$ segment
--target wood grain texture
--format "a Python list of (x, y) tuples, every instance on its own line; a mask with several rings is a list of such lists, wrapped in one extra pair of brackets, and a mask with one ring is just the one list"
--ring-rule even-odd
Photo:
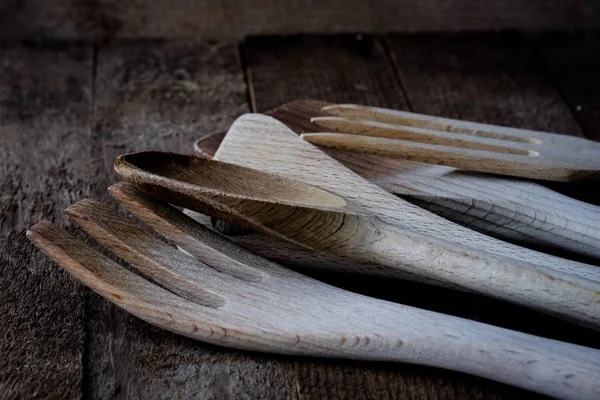
[(539, 55), (550, 74), (553, 82), (571, 109), (586, 136), (590, 139), (600, 140), (600, 79), (597, 72), (600, 61), (600, 34), (596, 32), (582, 32), (578, 33), (548, 33), (542, 35), (536, 48)]
[[(245, 41), (244, 45), (248, 75), (255, 111), (263, 112), (287, 102), (302, 98), (308, 98), (334, 102), (355, 102), (406, 109), (406, 104), (402, 90), (395, 77), (380, 40), (371, 36), (334, 38), (308, 37), (280, 38), (252, 38)], [(300, 360), (295, 363), (299, 398), (377, 399), (383, 397), (402, 397), (407, 393), (414, 393), (416, 398), (424, 399), (456, 394), (447, 391), (447, 387), (453, 385), (456, 374), (442, 375), (438, 369), (422, 368), (418, 374), (413, 374), (410, 368), (400, 368), (386, 364), (348, 364), (337, 361)], [(369, 295), (376, 295), (383, 284), (382, 279), (368, 279), (339, 274), (324, 276), (313, 271), (311, 275), (330, 283)], [(386, 292), (383, 298), (413, 304), (424, 290), (430, 298), (436, 298), (439, 294), (430, 290), (428, 286), (420, 284), (406, 284), (403, 291), (395, 288)], [(467, 389), (470, 396), (495, 393), (486, 380), (468, 377)], [(256, 235), (236, 237), (239, 242), (251, 245)], [(469, 309), (474, 302), (470, 300), (461, 303), (460, 309)], [(377, 77), (369, 71), (377, 70)], [(289, 264), (290, 260), (279, 259)]]
[[(95, 176), (94, 191), (95, 198), (103, 198), (107, 186), (114, 181), (113, 160), (118, 154), (139, 149), (156, 149), (191, 152), (192, 141), (204, 132), (224, 128), (238, 115), (247, 110), (246, 91), (236, 46), (232, 44), (212, 43), (159, 42), (155, 41), (108, 46), (99, 48), (96, 81), (96, 104), (93, 136)], [(245, 396), (257, 398), (290, 397), (294, 390), (291, 365), (284, 357), (260, 356), (220, 349), (182, 338), (148, 325), (94, 296), (91, 302), (89, 372), (88, 394), (95, 399), (121, 395), (137, 398), (180, 397), (224, 398)]]
[(549, 181), (571, 182), (599, 180), (600, 174), (600, 145), (593, 141), (573, 136), (480, 123), (363, 105), (338, 105), (329, 107), (325, 111), (335, 116), (316, 117), (311, 120), (326, 132), (302, 134), (305, 140), (318, 146), (431, 164), (447, 166), (465, 170)]
[(474, 2), (466, 0), (400, 0), (351, 1), (331, 0), (292, 0), (284, 3), (273, 0), (218, 1), (202, 0), (137, 0), (124, 2), (117, 0), (90, 1), (64, 0), (13, 0), (0, 3), (0, 34), (5, 37), (42, 37), (58, 39), (144, 38), (176, 38), (187, 37), (216, 38), (239, 38), (246, 35), (299, 33), (380, 32), (394, 31), (413, 32), (518, 29), (532, 30), (551, 29), (598, 28), (600, 9), (594, 0), (584, 0), (574, 3), (567, 0), (531, 0), (524, 3), (517, 0), (487, 1)]
[(296, 36), (281, 38), (251, 38), (246, 40), (244, 46), (248, 76), (256, 112), (263, 112), (299, 98), (309, 98), (321, 101), (359, 103), (401, 109), (406, 106), (401, 87), (396, 81), (393, 69), (390, 64), (381, 40), (373, 37), (360, 35), (327, 37), (315, 36)]
[[(487, 377), (556, 397), (578, 399), (595, 399), (600, 393), (600, 351), (532, 336), (437, 313), (379, 300), (338, 289), (281, 267), (240, 248), (172, 208), (124, 183), (111, 186), (111, 193), (138, 217), (185, 249), (204, 249), (191, 256), (148, 234), (101, 202), (85, 199), (69, 207), (67, 213), (77, 224), (109, 249), (164, 286), (168, 291), (126, 270), (46, 221), (31, 228), (27, 236), (69, 272), (106, 298), (152, 324), (195, 339), (230, 347), (288, 354), (394, 361), (431, 365)], [(232, 265), (236, 266), (236, 277), (231, 275)], [(207, 165), (223, 163), (202, 161)]]
[[(377, 52), (363, 57), (361, 41), (357, 41), (354, 46), (347, 46), (345, 63), (336, 63), (329, 57), (315, 58), (313, 54), (335, 54), (335, 45), (324, 46), (325, 51), (309, 43), (315, 38), (297, 38), (293, 41), (279, 42), (266, 39), (252, 39), (246, 41), (247, 65), (257, 111), (263, 111), (275, 104), (300, 98), (313, 98), (337, 102), (358, 101), (368, 101), (372, 104), (391, 107), (395, 103), (405, 107), (400, 85), (390, 80), (393, 73), (388, 70), (384, 74), (387, 85), (371, 85), (359, 93), (355, 88), (356, 82), (370, 79), (354, 72), (368, 70), (369, 63), (378, 62)], [(510, 388), (469, 377), (465, 378), (452, 374), (440, 376), (440, 371), (424, 368), (417, 370), (399, 369), (383, 364), (359, 365), (350, 366), (333, 361), (325, 362), (316, 360), (297, 364), (299, 393), (349, 398), (378, 398), (382, 395), (394, 397), (404, 393), (414, 393), (417, 398), (464, 398), (515, 397)], [(576, 341), (585, 338), (587, 344), (593, 343), (596, 334), (549, 317), (490, 299), (485, 299), (471, 294), (451, 292), (412, 282), (392, 283), (382, 279), (320, 273), (316, 276), (333, 284), (372, 296), (377, 296), (399, 302), (455, 314), (538, 334), (549, 331), (545, 327), (553, 326), (552, 333), (563, 340)], [(435, 107), (443, 106), (437, 101), (443, 102), (433, 93), (425, 100)], [(478, 45), (473, 44), (473, 58), (480, 51), (486, 51), (483, 42)], [(336, 92), (329, 91), (332, 75), (338, 83)], [(423, 41), (422, 52), (427, 53), (426, 41)], [(470, 110), (469, 103), (464, 102), (464, 110)], [(538, 122), (533, 128), (541, 129), (543, 125)], [(440, 40), (432, 35), (428, 40)], [(485, 312), (488, 308), (496, 311), (492, 313)], [(285, 53), (286, 59), (276, 55)], [(237, 237), (241, 241), (248, 236)], [(373, 39), (365, 37), (368, 43)], [(271, 85), (274, 80), (279, 85)], [(486, 78), (494, 79), (491, 74)], [(534, 122), (538, 118), (532, 115)]]
[[(600, 140), (600, 99), (598, 95), (600, 85), (597, 74), (597, 66), (600, 59), (600, 44), (598, 32), (590, 32), (566, 33), (545, 33), (539, 38), (536, 48), (536, 54), (546, 69), (553, 83), (568, 105), (586, 137), (596, 141)], [(556, 185), (555, 189), (570, 196), (600, 206), (600, 191), (589, 190), (589, 186), (582, 184), (580, 185)]]
[[(471, 231), (464, 231), (461, 229), (460, 231), (465, 233), (465, 235), (470, 235), (472, 234), (477, 236), (478, 249), (486, 251), (489, 250), (501, 256), (508, 256), (509, 254), (513, 254), (514, 258), (522, 261), (526, 260), (533, 263), (546, 263), (546, 265), (556, 265), (564, 263), (562, 262), (564, 261), (549, 257), (545, 255), (533, 253), (517, 247), (504, 244), (502, 242), (494, 240), (484, 236), (474, 234), (473, 232), (467, 233)], [(302, 174), (302, 172), (298, 170), (294, 170), (294, 168), (300, 168), (300, 165), (292, 165), (291, 160), (286, 167), (284, 173), (290, 176), (294, 175), (300, 177)], [(445, 222), (440, 221), (430, 228), (427, 234), (432, 235), (436, 234), (445, 235), (439, 229)], [(326, 179), (323, 177), (332, 172), (327, 170), (324, 166), (329, 164), (332, 169), (334, 164), (329, 163), (327, 164), (323, 164), (323, 170), (321, 174), (322, 176), (315, 177), (315, 182), (317, 178), (318, 179)], [(248, 155), (246, 160), (243, 160), (244, 163), (249, 166), (255, 160), (257, 166), (260, 162), (253, 156)], [(252, 63), (249, 64), (252, 74), (253, 79), (256, 80), (258, 73), (252, 69)], [(259, 141), (262, 143), (267, 141), (262, 139), (256, 141), (256, 145), (252, 148), (260, 148)], [(348, 196), (358, 196), (362, 193), (359, 191), (356, 193), (347, 193)], [(551, 99), (546, 101), (547, 103), (558, 102), (561, 100), (559, 99)], [(430, 47), (424, 45), (423, 50), (426, 53), (430, 52)], [(282, 150), (277, 153), (277, 157), (281, 158), (284, 144), (282, 142)], [(471, 52), (475, 53), (474, 49), (477, 46), (473, 43), (471, 46)], [(273, 162), (272, 168), (277, 169), (276, 164), (277, 163)], [(412, 81), (418, 81), (418, 78), (416, 76), (412, 78)], [(306, 145), (302, 147), (299, 143), (297, 146), (306, 149)], [(436, 98), (432, 95), (430, 103)], [(256, 85), (254, 85), (256, 94), (258, 91)], [(246, 152), (250, 151), (250, 147), (246, 147)], [(481, 44), (483, 46), (488, 42), (483, 41)], [(485, 47), (483, 47), (482, 54), (485, 54)], [(290, 153), (292, 152), (291, 148), (286, 148)], [(286, 141), (285, 145), (293, 146)], [(273, 62), (276, 66), (276, 59), (273, 59)], [(489, 73), (489, 78), (493, 77), (491, 73)], [(237, 156), (234, 154), (230, 155), (235, 158)], [(348, 67), (348, 71), (352, 71), (352, 69)], [(348, 188), (347, 192), (351, 192), (350, 188)], [(536, 256), (532, 258), (532, 254), (536, 254)], [(269, 159), (273, 159), (274, 157), (269, 156)], [(261, 168), (266, 167), (261, 164)], [(454, 237), (452, 234), (448, 238)], [(448, 234), (452, 229), (445, 233)], [(308, 53), (303, 53), (301, 54), (305, 55)], [(290, 74), (291, 76), (295, 76), (294, 74)], [(402, 219), (406, 222), (406, 218)], [(272, 69), (276, 68), (274, 65)], [(314, 152), (315, 156), (316, 158), (316, 152)], [(266, 158), (268, 156), (263, 154)], [(488, 85), (492, 85), (489, 82)], [(565, 105), (561, 103), (563, 107)], [(568, 114), (568, 109), (566, 111)], [(568, 264), (570, 262), (565, 262)], [(260, 72), (260, 69), (257, 71)], [(235, 153), (235, 150), (232, 151)], [(331, 183), (333, 184), (333, 180)], [(366, 189), (366, 185), (364, 188)]]
[(90, 193), (89, 144), (89, 113), (91, 94), (92, 49), (88, 46), (55, 45), (51, 46), (14, 46), (0, 45), (0, 338), (0, 398), (53, 398), (76, 399), (81, 397), (85, 332), (85, 289), (32, 247), (25, 237), (25, 228), (44, 219), (51, 219), (63, 226), (62, 209)]
[(390, 45), (414, 112), (464, 120), (579, 136), (584, 136), (569, 109), (544, 72), (543, 67), (533, 53), (533, 42), (535, 38), (516, 33), (501, 33), (484, 35), (423, 35), (415, 36), (405, 35), (391, 36)]
[[(1, 303), (0, 334), (5, 338), (31, 338), (35, 352), (19, 347), (7, 347), (16, 341), (2, 340), (0, 353), (10, 355), (0, 361), (2, 376), (2, 393), (15, 389), (17, 395), (27, 396), (37, 390), (40, 397), (47, 393), (52, 397), (80, 397), (80, 379), (71, 380), (73, 376), (81, 376), (81, 367), (62, 361), (80, 356), (80, 350), (68, 350), (81, 345), (82, 329), (69, 323), (56, 327), (58, 334), (47, 340), (43, 333), (57, 320), (62, 322), (69, 318), (83, 318), (79, 285), (74, 285), (58, 272), (25, 241), (23, 229), (43, 217), (59, 220), (64, 207), (88, 193), (85, 183), (100, 177), (111, 183), (105, 171), (83, 176), (86, 164), (70, 160), (62, 164), (58, 161), (45, 165), (47, 176), (37, 167), (34, 172), (16, 167), (37, 157), (40, 144), (44, 151), (39, 156), (46, 160), (62, 159), (55, 151), (62, 136), (55, 132), (65, 132), (61, 114), (77, 119), (86, 105), (76, 93), (78, 88), (91, 89), (82, 82), (87, 75), (77, 64), (91, 58), (88, 54), (81, 59), (77, 51), (67, 51), (68, 56), (54, 56), (55, 51), (62, 55), (61, 45), (43, 51), (19, 48), (7, 50), (4, 46), (0, 65), (2, 69), (0, 93), (4, 93), (1, 108), (3, 136), (5, 133), (4, 121), (14, 121), (18, 126), (23, 120), (23, 126), (16, 129), (18, 133), (2, 137), (2, 160), (10, 160), (8, 174), (2, 173), (2, 182), (11, 182), (3, 186), (2, 201), (2, 234), (10, 233), (9, 239), (17, 238), (17, 247), (2, 240), (2, 294), (11, 301)], [(105, 350), (111, 357), (91, 356), (86, 365), (91, 368), (89, 385), (84, 393), (93, 398), (107, 398), (113, 396), (141, 397), (147, 393), (136, 385), (135, 379), (156, 389), (155, 397), (169, 390), (207, 396), (245, 395), (242, 389), (266, 386), (272, 375), (275, 382), (287, 382), (290, 372), (286, 368), (293, 366), (298, 376), (296, 385), (282, 385), (283, 389), (270, 387), (272, 397), (295, 396), (358, 398), (402, 398), (407, 393), (416, 398), (509, 398), (522, 397), (529, 394), (507, 386), (461, 374), (433, 369), (377, 363), (347, 363), (314, 359), (302, 360), (252, 354), (258, 374), (251, 373), (247, 354), (224, 350), (189, 352), (190, 347), (199, 345), (186, 339), (173, 339), (172, 335), (152, 328), (129, 317), (92, 295), (90, 303), (88, 330), (99, 334), (90, 338), (90, 345), (99, 355)], [(555, 338), (593, 346), (597, 344), (597, 334), (577, 328), (543, 315), (495, 301), (463, 293), (457, 293), (409, 282), (389, 284), (381, 279), (321, 274), (319, 278), (358, 292), (454, 314), (540, 335), (548, 334)], [(495, 123), (511, 123), (512, 117), (524, 128), (559, 130), (565, 121), (542, 113), (530, 103), (519, 101), (507, 108), (496, 109), (490, 96), (481, 106), (487, 116), (480, 119), (471, 99), (461, 101), (458, 95), (464, 76), (455, 72), (447, 74), (453, 94), (450, 98), (437, 95), (437, 91), (429, 88), (421, 98), (421, 109), (414, 107), (417, 112), (437, 112), (436, 108), (447, 111), (444, 115), (460, 118), (466, 115), (473, 119)], [(398, 102), (373, 101), (375, 90), (391, 90), (387, 97), (397, 96), (396, 85), (371, 87), (361, 96), (358, 90), (350, 85), (354, 78), (348, 76), (337, 88), (344, 96), (324, 91), (328, 79), (344, 72), (340, 68), (325, 75), (295, 71), (305, 82), (297, 81), (294, 96), (346, 101), (364, 102), (368, 94), (370, 103), (391, 107)], [(135, 96), (126, 95), (134, 84), (122, 85), (111, 80), (119, 74), (122, 61), (137, 46), (146, 47), (139, 43), (120, 51), (106, 50), (113, 55), (114, 66), (108, 68), (104, 79), (109, 98), (106, 106), (122, 97), (145, 104), (156, 114), (171, 104), (156, 97), (156, 91), (144, 91), (141, 84), (134, 90)], [(270, 77), (277, 85), (266, 85), (255, 93), (260, 110), (262, 92), (268, 102), (268, 95), (294, 78), (293, 68), (298, 65), (311, 69), (310, 55), (313, 50), (304, 48), (302, 54), (287, 53), (287, 69), (282, 80), (275, 74), (254, 74), (254, 80)], [(143, 135), (131, 124), (118, 130), (118, 145), (112, 148), (111, 130), (137, 113), (128, 111), (126, 115), (120, 115), (116, 106), (113, 116), (100, 116), (105, 120), (114, 121), (105, 125), (107, 148), (115, 154), (135, 148), (123, 146), (130, 134)], [(512, 69), (511, 63), (485, 64), (478, 66), (489, 71), (479, 83), (486, 92), (496, 90), (507, 98), (514, 97), (515, 91), (502, 91), (505, 79), (494, 84), (494, 77)], [(197, 133), (182, 141), (182, 151), (189, 151), (189, 143), (203, 133), (227, 127), (234, 114), (222, 117), (224, 121), (198, 128)], [(144, 67), (148, 75), (144, 82), (163, 79), (165, 75), (151, 72), (168, 68), (157, 54), (152, 65)], [(372, 57), (361, 57), (359, 49), (349, 46), (348, 52), (354, 54), (344, 66), (350, 71), (355, 65), (367, 64)], [(263, 53), (262, 71), (267, 73), (284, 61)], [(44, 9), (48, 3), (42, 1), (21, 15), (35, 12), (46, 22), (53, 20)], [(440, 37), (426, 36), (416, 50), (424, 60), (430, 48), (427, 42), (442, 41)], [(134, 76), (143, 75), (142, 66), (147, 49), (131, 57), (129, 64), (139, 68)], [(152, 378), (151, 366), (142, 366), (142, 360), (150, 360), (149, 351), (159, 360), (157, 379)], [(471, 57), (476, 62), (480, 52), (485, 52), (486, 41), (477, 44), (477, 38), (472, 38)], [(0, 12), (2, 29), (18, 23), (20, 17)], [(15, 310), (31, 310), (31, 315), (44, 318), (34, 326), (29, 318), (17, 317)], [(102, 165), (111, 158), (101, 156), (102, 147), (96, 141), (94, 155), (96, 165)], [(12, 200), (14, 191), (30, 205), (15, 213), (17, 201)], [(15, 70), (36, 77), (35, 84), (26, 83), (28, 78), (13, 80)], [(35, 187), (17, 184), (22, 173), (40, 184)], [(32, 362), (24, 370), (23, 360), (43, 360), (46, 370), (34, 368)], [(38, 299), (44, 299), (47, 292), (52, 300), (47, 303), (41, 300), (30, 301), (31, 288), (38, 288), (34, 293)], [(90, 151), (77, 149), (67, 152), (74, 157), (88, 156)], [(525, 91), (528, 98), (544, 101), (534, 89)], [(520, 77), (517, 82), (524, 87), (539, 81)], [(192, 120), (198, 115), (193, 105), (186, 104), (182, 108), (194, 110), (194, 115), (182, 118)], [(23, 28), (43, 33), (44, 29), (31, 24)], [(584, 83), (596, 79), (594, 74), (587, 77), (576, 77)], [(3, 2), (0, 9), (4, 11), (17, 2)], [(177, 150), (178, 145), (169, 142), (165, 149)], [(421, 65), (422, 71), (435, 70), (434, 66)], [(77, 135), (77, 141), (67, 141), (77, 146), (84, 146)], [(5, 365), (18, 365), (22, 369), (4, 369)], [(5, 140), (20, 137), (7, 147)], [(76, 122), (69, 126), (86, 126), (85, 122)], [(75, 79), (64, 79), (65, 74), (73, 74)], [(65, 108), (69, 110), (65, 115), (56, 112)], [(22, 91), (11, 87), (36, 88)], [(21, 270), (27, 264), (33, 272)], [(23, 146), (27, 149), (26, 156), (21, 153)], [(313, 82), (321, 83), (318, 89), (314, 87)], [(144, 127), (141, 116), (137, 123)], [(320, 67), (327, 68), (320, 58)], [(34, 142), (30, 137), (42, 138)], [(13, 282), (27, 282), (17, 286)], [(51, 12), (62, 12), (59, 7)], [(413, 90), (421, 89), (415, 83)], [(140, 143), (141, 148), (146, 149), (146, 144)], [(441, 68), (436, 74), (444, 75)], [(74, 97), (76, 101), (63, 101)], [(36, 314), (41, 306), (43, 313)], [(33, 260), (25, 264), (21, 260)], [(192, 52), (182, 51), (186, 56)], [(296, 63), (288, 61), (295, 57)], [(571, 66), (585, 67), (575, 63)], [(413, 75), (418, 80), (417, 70)], [(48, 342), (58, 347), (49, 347)], [(64, 82), (56, 86), (53, 82)]]
[[(148, 187), (154, 196), (186, 208), (248, 227), (317, 252), (340, 257), (363, 264), (356, 272), (396, 278), (410, 276), (416, 280), (476, 292), (537, 309), (596, 329), (600, 328), (600, 304), (596, 298), (600, 281), (600, 272), (596, 267), (552, 257), (509, 244), (461, 227), (389, 194), (341, 165), (318, 149), (305, 142), (277, 119), (260, 114), (248, 114), (237, 118), (214, 157), (223, 163), (170, 153), (146, 152), (120, 156), (115, 162), (115, 168), (123, 178)], [(269, 182), (267, 191), (261, 182)]]

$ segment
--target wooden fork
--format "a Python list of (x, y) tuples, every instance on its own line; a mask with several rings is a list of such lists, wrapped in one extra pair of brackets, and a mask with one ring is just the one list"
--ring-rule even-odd
[(308, 133), (302, 135), (304, 139), (319, 146), (399, 158), (427, 163), (443, 165), (475, 171), (554, 181), (573, 181), (598, 179), (600, 175), (600, 143), (570, 136), (469, 122), (388, 109), (348, 104), (327, 106), (322, 110), (335, 116), (314, 117), (311, 122), (338, 133)]
[(555, 397), (578, 399), (594, 399), (600, 396), (600, 351), (593, 349), (529, 335), (442, 314), (367, 297), (336, 288), (286, 269), (242, 249), (190, 219), (176, 209), (157, 201), (127, 184), (117, 184), (109, 189), (111, 194), (141, 220), (194, 256), (182, 253), (119, 216), (107, 206), (94, 200), (84, 200), (66, 209), (69, 217), (110, 250), (160, 284), (163, 288), (126, 269), (49, 222), (40, 222), (26, 233), (32, 242), (83, 283), (112, 302), (149, 323), (182, 335), (223, 346), (296, 355), (404, 362), (450, 369), (484, 377)]

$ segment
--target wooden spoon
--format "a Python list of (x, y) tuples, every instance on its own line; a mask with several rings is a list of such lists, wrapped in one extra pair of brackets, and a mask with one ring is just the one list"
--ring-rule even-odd
[[(400, 229), (384, 222), (368, 211), (341, 196), (307, 184), (240, 166), (172, 153), (146, 152), (120, 156), (115, 162), (115, 170), (127, 180), (139, 185), (156, 198), (238, 224), (250, 227), (311, 249), (349, 258), (359, 262), (374, 263), (395, 270), (405, 271), (440, 285), (456, 287), (515, 302), (596, 328), (600, 328), (600, 270), (582, 264), (576, 271), (545, 270), (526, 263), (515, 263), (417, 233)], [(252, 115), (246, 118), (258, 118), (281, 125), (269, 117)]]
[(228, 132), (213, 159), (215, 159), (249, 167), (318, 186), (352, 200), (390, 224), (463, 246), (479, 252), (485, 252), (501, 258), (509, 258), (519, 263), (524, 262), (547, 268), (576, 273), (583, 264), (548, 255), (504, 242), (465, 228), (433, 214), (395, 196), (356, 174), (322, 151), (300, 139), (295, 133), (269, 118), (248, 115), (238, 119)]
[[(571, 198), (532, 181), (502, 176), (470, 172), (443, 166), (420, 163), (367, 154), (331, 149), (323, 150), (348, 168), (381, 187), (417, 205), (464, 226), (504, 240), (549, 248), (556, 248), (600, 259), (600, 207)], [(268, 112), (297, 133), (315, 132), (319, 127), (309, 122), (311, 118), (328, 115), (321, 110), (332, 104), (311, 100), (298, 100), (278, 107)], [(194, 144), (195, 151), (201, 156), (212, 158), (224, 139), (226, 132), (206, 135)], [(239, 242), (250, 241), (251, 237), (234, 239)]]

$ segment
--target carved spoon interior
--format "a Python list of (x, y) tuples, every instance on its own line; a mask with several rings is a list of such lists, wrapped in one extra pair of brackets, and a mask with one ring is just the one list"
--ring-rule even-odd
[(565, 318), (596, 329), (600, 328), (600, 275), (597, 268), (581, 264), (581, 268), (571, 273), (559, 270), (546, 269), (527, 263), (517, 263), (511, 259), (505, 259), (413, 232), (388, 224), (366, 210), (341, 196), (308, 184), (241, 166), (184, 155), (158, 152), (143, 152), (120, 156), (115, 162), (115, 170), (127, 180), (138, 185), (157, 198), (237, 224), (249, 227), (292, 242), (313, 250), (344, 257), (360, 262), (380, 264), (392, 277), (397, 269), (437, 284), (477, 292), (520, 304)]

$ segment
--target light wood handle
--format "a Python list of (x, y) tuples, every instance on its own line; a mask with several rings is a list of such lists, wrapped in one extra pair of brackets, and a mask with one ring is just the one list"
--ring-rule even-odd
[(548, 269), (526, 263), (518, 263), (508, 259), (497, 259), (463, 249), (449, 247), (441, 243), (427, 243), (423, 237), (414, 237), (396, 231), (394, 227), (381, 223), (377, 240), (370, 243), (367, 247), (353, 253), (353, 257), (360, 261), (375, 262), (379, 264), (417, 274), (430, 281), (456, 287), (516, 303), (567, 319), (600, 331), (600, 271), (597, 267), (583, 265), (571, 274), (564, 272)]
[[(128, 270), (86, 244), (45, 221), (31, 228), (27, 235), (37, 246), (90, 288), (131, 313), (155, 325), (189, 337), (224, 346), (297, 355), (405, 362), (444, 368), (480, 376), (556, 397), (571, 399), (597, 399), (600, 394), (600, 351), (479, 323), (456, 317), (363, 296), (330, 286), (267, 262), (243, 251), (239, 252), (230, 244), (219, 238), (217, 246), (224, 245), (226, 252), (222, 255), (220, 246), (208, 253), (212, 264), (222, 266), (233, 262), (231, 256), (249, 267), (268, 275), (264, 280), (241, 280), (218, 273), (195, 262), (192, 275), (187, 273), (194, 259), (178, 254), (164, 242), (150, 240), (143, 249), (120, 240), (112, 241), (111, 250), (117, 249), (130, 262), (132, 254), (163, 254), (165, 262), (146, 270), (153, 279), (160, 280), (186, 297), (181, 297), (152, 283)], [(207, 305), (195, 302), (182, 292), (180, 284), (185, 274), (185, 282), (193, 285), (218, 284), (217, 294), (227, 298), (227, 308), (222, 304)], [(111, 217), (108, 224), (92, 234), (98, 239), (98, 233), (120, 234), (119, 221)], [(188, 228), (177, 225), (174, 230), (163, 226), (168, 234), (181, 240)], [(99, 223), (99, 214), (84, 223)], [(187, 247), (197, 240), (187, 235)], [(197, 238), (202, 241), (207, 230), (202, 230)], [(184, 264), (170, 261), (184, 258)], [(210, 234), (207, 239), (213, 244), (214, 235)], [(162, 221), (161, 216), (152, 222)]]
[(415, 322), (422, 318), (426, 318), (430, 321), (404, 328), (395, 343), (391, 340), (388, 346), (394, 353), (394, 361), (414, 362), (463, 372), (484, 377), (555, 397), (575, 399), (600, 399), (600, 351), (558, 341), (538, 337), (445, 315), (433, 313), (426, 314), (421, 310), (415, 311), (415, 315), (406, 315), (406, 307), (402, 320)]

